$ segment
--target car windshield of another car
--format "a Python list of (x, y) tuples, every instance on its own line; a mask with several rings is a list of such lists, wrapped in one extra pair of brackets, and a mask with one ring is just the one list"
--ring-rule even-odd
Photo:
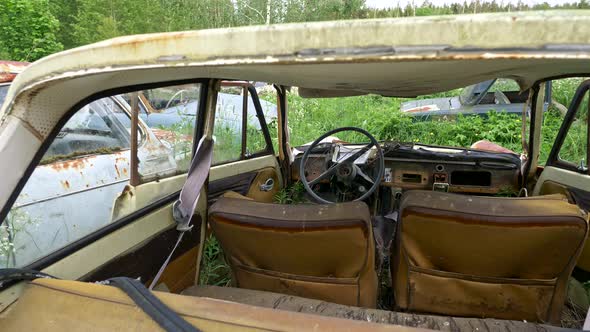
[(72, 158), (80, 155), (110, 153), (114, 151), (118, 151), (129, 147), (129, 134), (126, 128), (115, 115), (116, 112), (119, 108), (112, 98), (103, 98), (85, 106), (73, 115), (64, 126), (58, 135), (55, 141), (46, 153), (42, 162), (45, 163)]
[(111, 130), (100, 115), (93, 109), (86, 106), (84, 109), (76, 113), (64, 127), (61, 132), (76, 133), (88, 133), (108, 135), (111, 131)]
[(473, 105), (477, 103), (480, 98), (485, 94), (494, 83), (495, 79), (489, 80), (472, 85), (465, 87), (461, 92), (459, 96), (460, 101), (462, 105)]

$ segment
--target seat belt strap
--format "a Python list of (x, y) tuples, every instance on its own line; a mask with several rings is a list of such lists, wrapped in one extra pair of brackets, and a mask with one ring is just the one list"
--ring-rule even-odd
[(179, 199), (173, 204), (173, 217), (177, 225), (176, 229), (180, 232), (175, 245), (153, 280), (149, 287), (150, 291), (154, 288), (171, 259), (173, 254), (183, 238), (184, 233), (191, 230), (193, 226), (190, 223), (196, 209), (200, 193), (207, 179), (212, 159), (213, 144), (213, 140), (204, 136), (200, 141), (191, 163), (186, 181), (180, 193)]

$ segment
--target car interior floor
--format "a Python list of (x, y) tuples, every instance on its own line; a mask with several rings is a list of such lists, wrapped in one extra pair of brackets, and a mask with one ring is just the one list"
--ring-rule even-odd
[[(332, 301), (309, 298), (295, 290), (282, 292), (250, 289), (246, 287), (236, 287), (235, 275), (230, 266), (225, 265), (227, 280), (234, 279), (233, 281), (214, 285), (203, 283), (186, 289), (180, 293), (189, 296), (205, 297), (241, 303), (255, 306), (334, 317), (447, 331), (559, 331), (563, 328), (582, 328), (586, 313), (576, 296), (575, 290), (582, 286), (574, 277), (565, 278), (568, 289), (559, 324), (540, 321), (533, 323), (526, 320), (484, 318), (455, 315), (434, 314), (415, 310), (402, 309), (396, 304), (391, 265), (395, 257), (394, 249), (396, 237), (401, 235), (396, 233), (397, 219), (400, 215), (400, 206), (407, 203), (408, 197), (413, 196), (415, 201), (429, 201), (431, 204), (434, 199), (420, 195), (429, 195), (429, 191), (419, 191), (410, 195), (392, 192), (388, 187), (380, 191), (381, 203), (372, 205), (371, 222), (373, 239), (375, 246), (375, 268), (378, 279), (377, 304), (376, 308), (368, 308), (361, 305), (349, 305), (339, 304)], [(215, 228), (211, 236), (213, 245), (219, 246), (219, 256), (215, 258), (218, 265), (220, 261), (232, 259), (223, 255), (223, 248), (215, 237)], [(244, 197), (232, 193), (224, 195), (226, 199), (232, 199), (234, 204), (240, 201), (245, 201)], [(449, 194), (441, 194), (447, 200), (446, 196), (477, 200), (476, 196)], [(557, 205), (561, 201), (559, 197), (548, 196), (541, 199), (546, 203), (554, 199)], [(527, 208), (516, 200), (512, 201), (519, 208)], [(524, 199), (525, 202), (533, 202), (536, 200)], [(224, 212), (232, 213), (224, 208)], [(392, 199), (382, 199), (387, 197)]]

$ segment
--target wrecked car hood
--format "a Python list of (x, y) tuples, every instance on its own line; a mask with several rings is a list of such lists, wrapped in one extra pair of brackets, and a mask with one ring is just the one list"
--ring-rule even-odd
[(415, 112), (437, 111), (442, 110), (450, 110), (459, 108), (461, 105), (458, 97), (445, 97), (441, 98), (435, 98), (415, 100), (408, 101), (401, 104), (401, 111), (410, 113)]

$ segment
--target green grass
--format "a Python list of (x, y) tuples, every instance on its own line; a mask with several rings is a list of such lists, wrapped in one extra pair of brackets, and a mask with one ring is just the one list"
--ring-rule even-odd
[(231, 270), (228, 264), (226, 263), (224, 255), (218, 240), (212, 235), (206, 240), (204, 247), (201, 264), (201, 270), (199, 276), (199, 284), (204, 285), (229, 286), (231, 283)]
[[(449, 120), (415, 121), (400, 112), (400, 104), (409, 99), (384, 97), (371, 95), (345, 98), (305, 99), (291, 92), (288, 97), (289, 109), (289, 127), (291, 134), (291, 146), (296, 146), (310, 142), (330, 130), (341, 127), (350, 126), (360, 127), (370, 132), (379, 140), (390, 140), (402, 142), (419, 142), (427, 144), (446, 146), (468, 147), (479, 140), (486, 139), (519, 153), (522, 152), (521, 134), (522, 120), (520, 115), (513, 115), (501, 112), (489, 112), (487, 118), (474, 116), (459, 116), (455, 119)], [(585, 157), (585, 146), (579, 143), (585, 138), (584, 123), (587, 116), (585, 109), (579, 111), (579, 120), (573, 126), (571, 132), (565, 142), (561, 157), (567, 160), (579, 160)], [(564, 116), (558, 110), (551, 107), (545, 114), (543, 124), (540, 163), (545, 163)], [(576, 88), (585, 79), (581, 78), (554, 80), (552, 96), (555, 101), (567, 106), (571, 102)], [(354, 133), (343, 133), (338, 135), (340, 139), (352, 142), (366, 139)], [(448, 92), (418, 97), (422, 99), (457, 95), (461, 90), (454, 90)], [(273, 99), (265, 96), (267, 100)]]

